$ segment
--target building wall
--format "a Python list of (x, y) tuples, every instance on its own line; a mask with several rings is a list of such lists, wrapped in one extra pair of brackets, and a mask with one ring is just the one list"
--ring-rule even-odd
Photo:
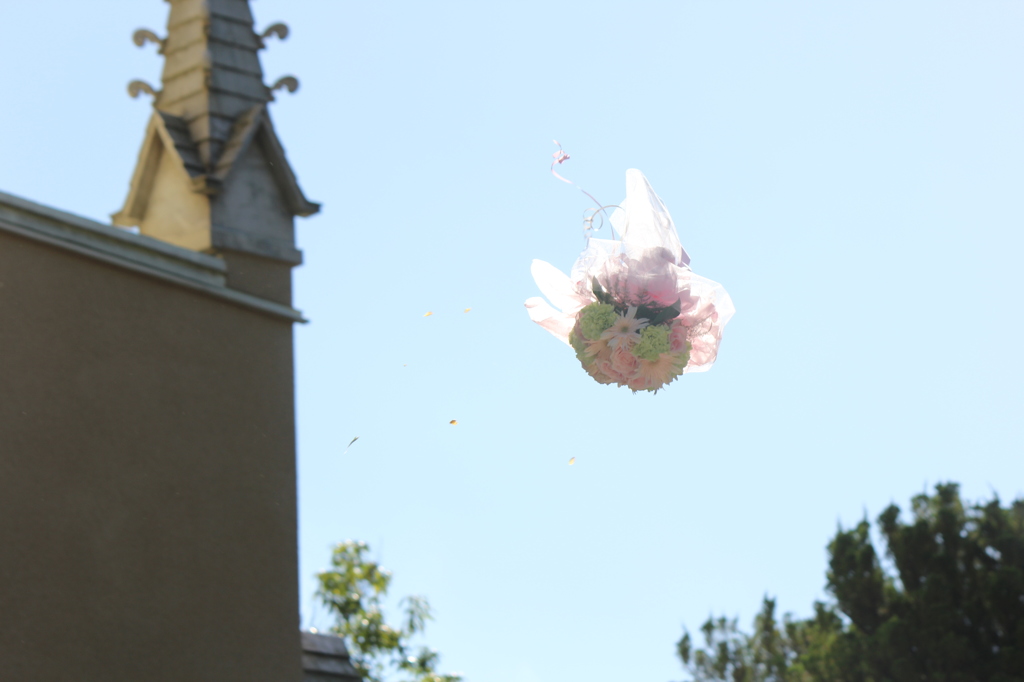
[(290, 321), (40, 242), (0, 231), (0, 679), (16, 681), (300, 681), (292, 331)]

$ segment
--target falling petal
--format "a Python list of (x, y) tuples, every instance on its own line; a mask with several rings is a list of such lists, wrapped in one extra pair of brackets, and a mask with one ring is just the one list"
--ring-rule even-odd
[(427, 317), (432, 315), (433, 314), (432, 311), (427, 311), (423, 316), (423, 317)]
[(571, 457), (568, 463), (570, 466), (574, 464), (576, 459), (575, 457)]
[(350, 442), (343, 453), (343, 455), (347, 453), (352, 444), (358, 440), (359, 438), (360, 437), (356, 436)]
[(450, 421), (449, 424), (453, 425), (457, 425), (458, 424), (457, 420), (454, 420), (454, 419)]
[(467, 313), (471, 311), (471, 308), (466, 308), (464, 311), (464, 313)]

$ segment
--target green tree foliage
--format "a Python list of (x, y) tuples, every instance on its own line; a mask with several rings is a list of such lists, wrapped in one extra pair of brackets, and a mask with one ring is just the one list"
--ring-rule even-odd
[(370, 548), (363, 542), (347, 541), (335, 546), (331, 559), (331, 569), (317, 574), (319, 584), (316, 595), (337, 621), (330, 631), (344, 638), (354, 665), (367, 682), (384, 682), (388, 674), (393, 672), (404, 676), (406, 682), (461, 682), (461, 676), (436, 673), (438, 653), (423, 646), (414, 654), (409, 640), (424, 630), (426, 622), (432, 619), (428, 602), (420, 597), (407, 597), (400, 602), (404, 612), (401, 624), (395, 627), (385, 622), (382, 605), (391, 581), (391, 574), (366, 557)]
[(735, 620), (710, 618), (702, 627), (703, 647), (697, 649), (686, 631), (676, 649), (693, 681), (766, 682), (1019, 682), (1024, 680), (1024, 499), (1003, 508), (997, 497), (988, 503), (964, 507), (956, 484), (939, 484), (934, 495), (919, 495), (912, 499), (910, 521), (902, 521), (900, 508), (892, 504), (878, 517), (877, 526), (894, 570), (887, 570), (872, 543), (867, 519), (848, 531), (840, 528), (828, 547), (830, 560), (826, 586), (832, 601), (814, 604), (815, 615), (807, 620), (776, 619), (774, 600), (765, 598), (751, 635), (740, 631)]

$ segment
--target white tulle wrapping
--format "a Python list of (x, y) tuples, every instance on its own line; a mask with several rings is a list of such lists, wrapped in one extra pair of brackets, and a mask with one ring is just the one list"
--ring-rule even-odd
[(530, 318), (567, 344), (580, 309), (597, 300), (593, 292), (596, 282), (622, 305), (660, 305), (664, 308), (680, 302), (680, 320), (688, 328), (687, 339), (692, 347), (684, 373), (707, 371), (715, 363), (724, 327), (735, 311), (732, 301), (722, 285), (693, 273), (689, 267), (690, 259), (680, 243), (677, 231), (668, 210), (639, 170), (627, 170), (627, 197), (611, 215), (611, 223), (622, 236), (621, 240), (591, 239), (567, 276), (551, 264), (538, 260), (532, 261), (531, 272), (538, 286), (551, 304), (536, 296), (525, 301)]

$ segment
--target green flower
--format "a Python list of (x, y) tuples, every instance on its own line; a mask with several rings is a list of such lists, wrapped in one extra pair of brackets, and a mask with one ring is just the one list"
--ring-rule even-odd
[(576, 354), (582, 353), (585, 349), (585, 345), (582, 339), (577, 334), (575, 327), (570, 332), (568, 340), (573, 349), (578, 353)]
[(612, 305), (601, 303), (592, 303), (582, 309), (579, 319), (579, 327), (583, 336), (588, 340), (597, 340), (605, 330), (612, 326), (618, 317)]
[(669, 335), (669, 328), (664, 325), (653, 325), (646, 327), (640, 331), (640, 340), (631, 350), (634, 356), (650, 361), (656, 361), (662, 353), (669, 352), (670, 348)]
[(581, 362), (585, 366), (589, 365), (595, 358), (586, 354), (586, 343), (577, 332), (575, 327), (569, 334), (569, 343), (576, 352), (576, 356)]
[(692, 345), (688, 342), (687, 342), (685, 350), (679, 354), (680, 362), (679, 366), (680, 368), (680, 373), (682, 373), (682, 369), (686, 367), (690, 359), (690, 352), (692, 349)]

